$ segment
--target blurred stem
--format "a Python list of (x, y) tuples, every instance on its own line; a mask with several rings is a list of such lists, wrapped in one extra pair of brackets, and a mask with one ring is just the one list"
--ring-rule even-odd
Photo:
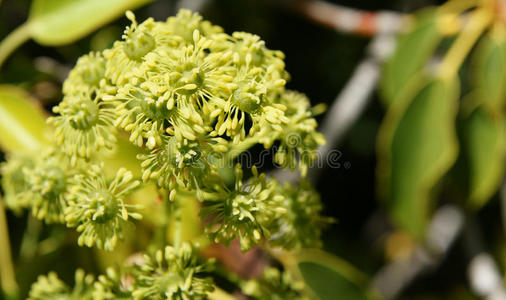
[(168, 199), (166, 191), (157, 190), (158, 200), (163, 210), (162, 219), (158, 222), (156, 224), (154, 235), (153, 239), (158, 248), (164, 248), (167, 244), (167, 237), (170, 232), (168, 232), (168, 228), (170, 228), (170, 219), (172, 215), (172, 209), (171, 204)]
[(18, 285), (16, 281), (13, 263), (11, 254), (9, 237), (5, 209), (3, 200), (0, 196), (0, 281), (1, 287), (6, 296), (7, 299), (18, 299)]
[(478, 0), (453, 0), (447, 2), (442, 5), (440, 10), (444, 12), (451, 13), (456, 13), (458, 14), (464, 11), (474, 7), (478, 5)]
[(0, 46), (0, 68), (4, 62), (10, 54), (22, 44), (30, 38), (30, 27), (25, 23), (17, 28), (12, 32), (3, 40), (1, 41)]
[(173, 245), (176, 250), (180, 248), (182, 241), (182, 210), (180, 202), (180, 197), (176, 197), (173, 204), (174, 206), (173, 214), (174, 220), (173, 227), (174, 225)]
[(463, 62), (474, 45), (481, 35), (485, 30), (492, 20), (493, 16), (491, 11), (487, 9), (479, 9), (472, 13), (469, 21), (457, 38), (444, 58), (440, 66), (439, 72), (441, 77), (448, 79), (455, 76)]
[(34, 257), (37, 250), (37, 244), (39, 237), (41, 229), (41, 224), (39, 220), (38, 220), (29, 213), (27, 223), (27, 227), (23, 236), (20, 248), (20, 255), (23, 259), (28, 260), (32, 259)]

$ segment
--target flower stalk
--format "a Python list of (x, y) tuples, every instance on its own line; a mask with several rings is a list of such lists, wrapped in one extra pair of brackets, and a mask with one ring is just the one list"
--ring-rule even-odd
[(5, 295), (7, 299), (18, 299), (18, 292), (19, 288), (15, 277), (14, 266), (12, 259), (8, 229), (4, 204), (2, 199), (0, 196), (0, 282), (2, 290)]

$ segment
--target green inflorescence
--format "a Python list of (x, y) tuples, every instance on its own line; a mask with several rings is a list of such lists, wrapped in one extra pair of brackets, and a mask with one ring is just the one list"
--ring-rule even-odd
[(276, 218), (272, 226), (275, 234), (270, 237), (269, 244), (280, 246), (286, 249), (293, 249), (298, 250), (304, 248), (316, 248), (321, 247), (321, 242), (320, 238), (323, 227), (334, 220), (327, 217), (322, 217), (320, 214), (323, 208), (318, 194), (307, 181), (303, 181), (297, 186), (287, 183), (278, 185), (278, 193), (285, 195), (282, 206), (285, 208), (284, 213)]
[(60, 104), (52, 109), (58, 115), (49, 119), (49, 123), (56, 127), (55, 136), (56, 142), (71, 159), (72, 166), (76, 165), (78, 158), (89, 160), (94, 153), (100, 151), (111, 151), (116, 143), (116, 130), (114, 126), (115, 114), (112, 106), (103, 101), (103, 97), (115, 93), (116, 87), (112, 86), (109, 79), (104, 78), (107, 63), (101, 53), (92, 53), (80, 58), (63, 86), (64, 97)]
[(214, 286), (212, 278), (208, 275), (213, 267), (213, 260), (202, 261), (198, 256), (196, 248), (189, 244), (185, 243), (178, 249), (169, 246), (162, 250), (158, 250), (153, 256), (145, 255), (143, 263), (135, 266), (132, 273), (135, 280), (132, 295), (134, 299), (207, 299), (207, 293), (213, 290)]
[(310, 298), (304, 295), (304, 283), (300, 280), (296, 280), (288, 271), (281, 271), (272, 267), (267, 267), (263, 272), (262, 277), (258, 279), (252, 279), (247, 281), (242, 284), (242, 291), (252, 299), (258, 299), (281, 300), (287, 299), (302, 300), (309, 300)]
[(30, 200), (33, 215), (37, 218), (43, 220), (47, 223), (64, 223), (64, 211), (68, 204), (68, 200), (70, 185), (70, 175), (76, 171), (70, 169), (70, 160), (56, 148), (52, 148), (37, 159), (33, 168), (24, 167), (23, 172), (29, 188), (23, 192), (24, 196)]
[[(31, 198), (27, 191), (31, 188), (25, 175), (29, 170), (33, 169), (34, 163), (33, 159), (27, 155), (18, 155), (14, 154), (7, 157), (7, 161), (1, 164), (0, 168), (2, 175), (2, 179), (1, 183), (4, 191), (4, 198), (7, 207), (16, 212), (20, 213), (22, 209), (30, 207)], [(27, 169), (27, 172), (22, 170)]]
[(118, 238), (122, 238), (122, 231), (129, 218), (136, 219), (141, 219), (142, 217), (139, 213), (133, 212), (134, 205), (129, 205), (124, 203), (124, 198), (128, 195), (140, 185), (139, 181), (133, 179), (132, 173), (123, 168), (119, 170), (113, 180), (108, 184), (102, 174), (102, 168), (96, 165), (92, 165), (86, 174), (80, 174), (75, 176), (72, 181), (73, 185), (70, 192), (69, 206), (65, 210), (65, 220), (68, 227), (76, 227), (76, 230), (81, 233), (78, 240), (79, 245), (84, 245), (91, 247), (95, 245), (100, 249), (113, 250), (117, 242)]
[[(35, 217), (49, 223), (63, 223), (79, 232), (78, 245), (113, 250), (125, 235), (125, 228), (133, 220), (141, 219), (140, 205), (149, 207), (155, 200), (139, 195), (133, 205), (129, 197), (136, 190), (148, 185), (157, 189), (161, 199), (168, 199), (170, 219), (180, 214), (181, 202), (190, 196), (199, 201), (203, 232), (211, 241), (228, 245), (233, 239), (238, 239), (242, 250), (246, 251), (257, 245), (268, 245), (289, 250), (320, 246), (321, 229), (330, 220), (319, 216), (322, 208), (318, 194), (305, 181), (301, 185), (283, 184), (252, 167), (252, 176), (243, 179), (243, 166), (233, 159), (258, 143), (267, 149), (275, 149), (274, 162), (284, 168), (299, 169), (303, 177), (317, 157), (317, 148), (325, 143), (324, 137), (316, 131), (317, 123), (314, 117), (325, 110), (322, 106), (311, 107), (309, 99), (304, 95), (284, 88), (289, 76), (285, 69), (283, 52), (270, 50), (258, 36), (244, 32), (224, 33), (222, 28), (203, 20), (201, 16), (183, 9), (176, 15), (160, 23), (151, 18), (139, 24), (131, 11), (126, 14), (132, 23), (110, 49), (85, 55), (80, 58), (63, 85), (63, 100), (52, 110), (56, 115), (47, 120), (54, 128), (54, 145), (40, 154), (12, 154), (1, 167), (3, 184), (7, 206), (14, 210), (31, 209)], [(141, 262), (130, 267), (126, 275), (111, 268), (96, 280), (79, 271), (76, 275), (76, 288), (72, 289), (62, 282), (52, 273), (40, 279), (32, 286), (31, 299), (75, 298), (112, 299), (205, 299), (214, 286), (210, 275), (212, 262), (202, 260), (194, 247), (179, 241), (152, 256), (145, 256)], [(123, 138), (136, 146), (139, 151), (133, 161), (141, 172), (133, 173), (124, 168), (114, 169), (108, 162), (125, 150), (119, 145)], [(254, 283), (267, 285), (269, 289), (290, 285), (287, 275), (269, 269), (264, 280)], [(298, 295), (297, 289), (282, 288), (278, 297)], [(169, 223), (164, 221), (153, 226), (165, 227)], [(230, 169), (233, 174), (233, 180), (225, 175)], [(246, 293), (261, 299), (257, 292)], [(162, 236), (156, 245), (166, 240)]]
[(257, 244), (264, 238), (268, 238), (270, 234), (269, 226), (272, 221), (277, 215), (285, 213), (285, 208), (281, 205), (284, 198), (282, 194), (276, 193), (277, 181), (267, 179), (264, 173), (259, 175), (255, 167), (252, 168), (253, 176), (247, 183), (243, 183), (242, 178), (242, 170), (239, 164), (235, 169), (235, 185), (233, 190), (226, 189), (210, 195), (203, 202), (203, 207), (200, 213), (204, 219), (210, 219), (207, 225), (206, 230), (212, 239), (216, 242), (228, 244), (232, 239), (239, 238), (241, 249), (245, 251)]
[(59, 279), (56, 273), (52, 272), (46, 276), (40, 275), (38, 279), (32, 286), (29, 295), (28, 300), (44, 300), (57, 299), (80, 300), (90, 300), (95, 299), (93, 296), (93, 290), (94, 276), (89, 274), (87, 276), (83, 270), (80, 269), (75, 272), (75, 283), (73, 289)]
[(124, 274), (119, 270), (113, 267), (106, 268), (105, 274), (99, 275), (96, 280), (93, 287), (93, 293), (94, 299), (100, 300), (127, 299), (132, 299), (131, 291), (132, 292), (131, 286), (127, 282), (126, 278), (128, 278), (129, 274)]
[(168, 299), (172, 300), (201, 299), (207, 299), (208, 293), (214, 291), (214, 283), (210, 273), (213, 269), (214, 259), (203, 259), (198, 256), (198, 249), (190, 244), (184, 242), (178, 250), (170, 246), (157, 251), (152, 255), (145, 255), (131, 267), (124, 270), (118, 270), (114, 268), (108, 268), (105, 274), (100, 275), (96, 278), (90, 274), (86, 275), (82, 269), (76, 270), (74, 287), (70, 287), (59, 279), (56, 273), (52, 272), (44, 276), (39, 276), (38, 280), (32, 285), (28, 300), (67, 299), (71, 300), (92, 299), (106, 300), (117, 299)]

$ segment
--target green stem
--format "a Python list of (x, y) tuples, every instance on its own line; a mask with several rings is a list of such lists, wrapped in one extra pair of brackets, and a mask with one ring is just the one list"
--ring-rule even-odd
[(174, 220), (173, 227), (174, 225), (173, 238), (173, 245), (176, 250), (180, 248), (182, 241), (182, 210), (179, 200), (180, 202), (180, 197), (176, 197), (173, 204), (174, 204), (174, 208), (173, 213)]
[(0, 281), (1, 287), (3, 291), (7, 296), (7, 298), (16, 299), (18, 298), (18, 285), (16, 281), (13, 263), (11, 253), (9, 236), (5, 210), (3, 200), (0, 196)]
[(200, 192), (204, 199), (209, 200), (219, 200), (223, 198), (223, 195), (218, 193), (212, 192), (200, 191), (202, 192)]
[(6, 37), (0, 44), (0, 68), (4, 62), (11, 53), (22, 44), (30, 38), (30, 28), (27, 23), (25, 23), (17, 28)]
[(40, 234), (41, 228), (41, 224), (39, 220), (29, 214), (27, 222), (27, 227), (23, 236), (20, 248), (20, 255), (24, 260), (28, 260), (32, 259), (35, 255), (37, 250), (37, 245)]
[(445, 3), (440, 7), (440, 11), (446, 13), (450, 13), (459, 14), (466, 10), (470, 9), (477, 6), (479, 1), (477, 0), (452, 0)]
[(170, 228), (170, 218), (172, 214), (172, 207), (170, 202), (168, 201), (167, 192), (163, 191), (157, 190), (157, 193), (163, 209), (163, 213), (162, 218), (156, 225), (153, 239), (158, 247), (161, 248), (166, 247), (167, 243), (168, 228)]
[(488, 26), (492, 20), (492, 13), (487, 9), (480, 9), (474, 12), (473, 12), (468, 23), (451, 47), (440, 65), (440, 76), (444, 78), (450, 78), (456, 75), (460, 67), (475, 43)]

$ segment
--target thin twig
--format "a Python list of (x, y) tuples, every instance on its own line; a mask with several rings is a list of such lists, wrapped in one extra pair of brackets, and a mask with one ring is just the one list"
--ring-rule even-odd
[(302, 15), (314, 22), (334, 29), (341, 32), (372, 36), (379, 34), (390, 34), (398, 32), (404, 29), (403, 23), (407, 20), (407, 15), (391, 11), (380, 11), (374, 12), (355, 9), (318, 0), (299, 0), (294, 3), (289, 2), (294, 9)]
[(375, 290), (379, 291), (382, 296), (387, 299), (395, 299), (412, 280), (423, 271), (436, 267), (442, 260), (460, 232), (461, 232), (464, 224), (464, 214), (460, 209), (454, 206), (447, 205), (438, 209), (430, 223), (426, 236), (425, 243), (418, 245), (411, 256), (407, 259), (393, 261), (380, 269), (373, 279), (372, 284)]
[(492, 12), (485, 9), (480, 9), (472, 13), (469, 21), (463, 29), (451, 47), (441, 63), (439, 68), (441, 75), (446, 78), (450, 78), (455, 76), (459, 70), (465, 58), (466, 58), (478, 39), (487, 28), (489, 24), (493, 21), (493, 17)]
[(173, 221), (173, 245), (176, 250), (177, 250), (181, 247), (182, 241), (182, 233), (183, 229), (182, 224), (182, 211), (181, 200), (179, 197), (175, 197), (177, 198), (171, 203), (172, 207)]

